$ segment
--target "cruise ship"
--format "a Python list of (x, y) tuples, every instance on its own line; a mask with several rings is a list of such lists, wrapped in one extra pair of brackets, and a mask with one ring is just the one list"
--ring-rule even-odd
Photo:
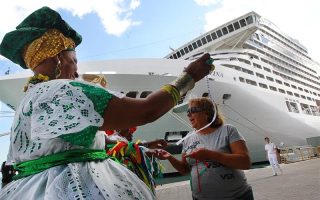
[[(268, 136), (277, 146), (307, 145), (306, 138), (320, 136), (320, 65), (309, 56), (306, 48), (296, 40), (286, 35), (273, 23), (253, 11), (218, 27), (194, 39), (171, 52), (163, 58), (155, 59), (133, 59), (94, 61), (79, 63), (79, 74), (102, 74), (106, 77), (108, 84), (108, 89), (119, 92), (126, 96), (134, 98), (143, 98), (163, 85), (174, 80), (188, 64), (205, 53), (210, 53), (215, 65), (215, 71), (204, 79), (197, 83), (195, 88), (191, 91), (169, 112), (155, 122), (139, 127), (133, 139), (151, 140), (158, 138), (166, 139), (169, 143), (168, 150), (178, 156), (181, 151), (181, 146), (175, 143), (193, 129), (189, 125), (186, 113), (188, 99), (196, 97), (208, 97), (214, 100), (223, 114), (227, 123), (236, 126), (245, 138), (247, 142), (253, 163), (266, 160), (264, 145), (264, 137)], [(14, 110), (23, 96), (22, 88), (27, 78), (33, 74), (27, 70), (20, 73), (0, 77), (0, 100), (6, 104)], [(175, 171), (169, 165), (165, 164), (167, 173)]]

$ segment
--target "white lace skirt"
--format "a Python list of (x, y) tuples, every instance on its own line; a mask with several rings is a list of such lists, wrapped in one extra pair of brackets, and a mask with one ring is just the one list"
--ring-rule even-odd
[(126, 168), (110, 159), (103, 161), (74, 163), (51, 168), (41, 173), (14, 181), (2, 188), (0, 195), (0, 200), (20, 200), (24, 199), (43, 200), (55, 200), (59, 199), (64, 200), (80, 200), (85, 199), (100, 200), (104, 199), (117, 200), (126, 200), (130, 199), (141, 200), (150, 200), (155, 199), (154, 194), (149, 189), (136, 175)]

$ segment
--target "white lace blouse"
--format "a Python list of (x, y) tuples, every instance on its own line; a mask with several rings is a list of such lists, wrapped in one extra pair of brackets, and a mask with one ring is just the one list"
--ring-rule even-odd
[[(18, 163), (39, 158), (45, 156), (68, 150), (85, 148), (90, 149), (104, 149), (105, 144), (104, 135), (97, 131), (103, 123), (102, 115), (110, 100), (114, 95), (105, 89), (89, 83), (69, 80), (54, 80), (30, 86), (17, 110), (11, 132), (10, 141), (10, 146), (7, 163)], [(61, 165), (50, 168), (40, 173), (33, 175), (14, 181), (3, 188), (0, 193), (0, 199), (75, 199), (155, 199), (154, 195), (149, 189), (136, 175), (126, 168), (110, 159), (102, 161), (80, 162)]]

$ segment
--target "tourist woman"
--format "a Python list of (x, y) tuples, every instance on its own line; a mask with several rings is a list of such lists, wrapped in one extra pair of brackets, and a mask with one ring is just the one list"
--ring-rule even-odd
[[(191, 177), (191, 186), (193, 199), (198, 200), (226, 199), (231, 200), (239, 199), (244, 200), (253, 200), (252, 188), (248, 184), (242, 169), (249, 169), (251, 164), (249, 155), (245, 140), (234, 126), (225, 124), (222, 115), (218, 112), (218, 108), (214, 102), (207, 98), (197, 98), (189, 100), (189, 107), (187, 111), (189, 120), (192, 126), (197, 132), (190, 133), (183, 142), (182, 159), (178, 160), (169, 153), (164, 150), (157, 150), (156, 156), (161, 159), (167, 159), (173, 166), (177, 170), (182, 174), (186, 174), (190, 173)], [(217, 113), (214, 121), (215, 112)], [(209, 123), (210, 125), (206, 127)]]

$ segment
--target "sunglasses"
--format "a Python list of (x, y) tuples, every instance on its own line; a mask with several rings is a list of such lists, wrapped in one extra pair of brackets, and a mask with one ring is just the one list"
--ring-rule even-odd
[(205, 108), (199, 107), (190, 107), (189, 109), (188, 107), (187, 113), (190, 114), (201, 112), (207, 110)]

